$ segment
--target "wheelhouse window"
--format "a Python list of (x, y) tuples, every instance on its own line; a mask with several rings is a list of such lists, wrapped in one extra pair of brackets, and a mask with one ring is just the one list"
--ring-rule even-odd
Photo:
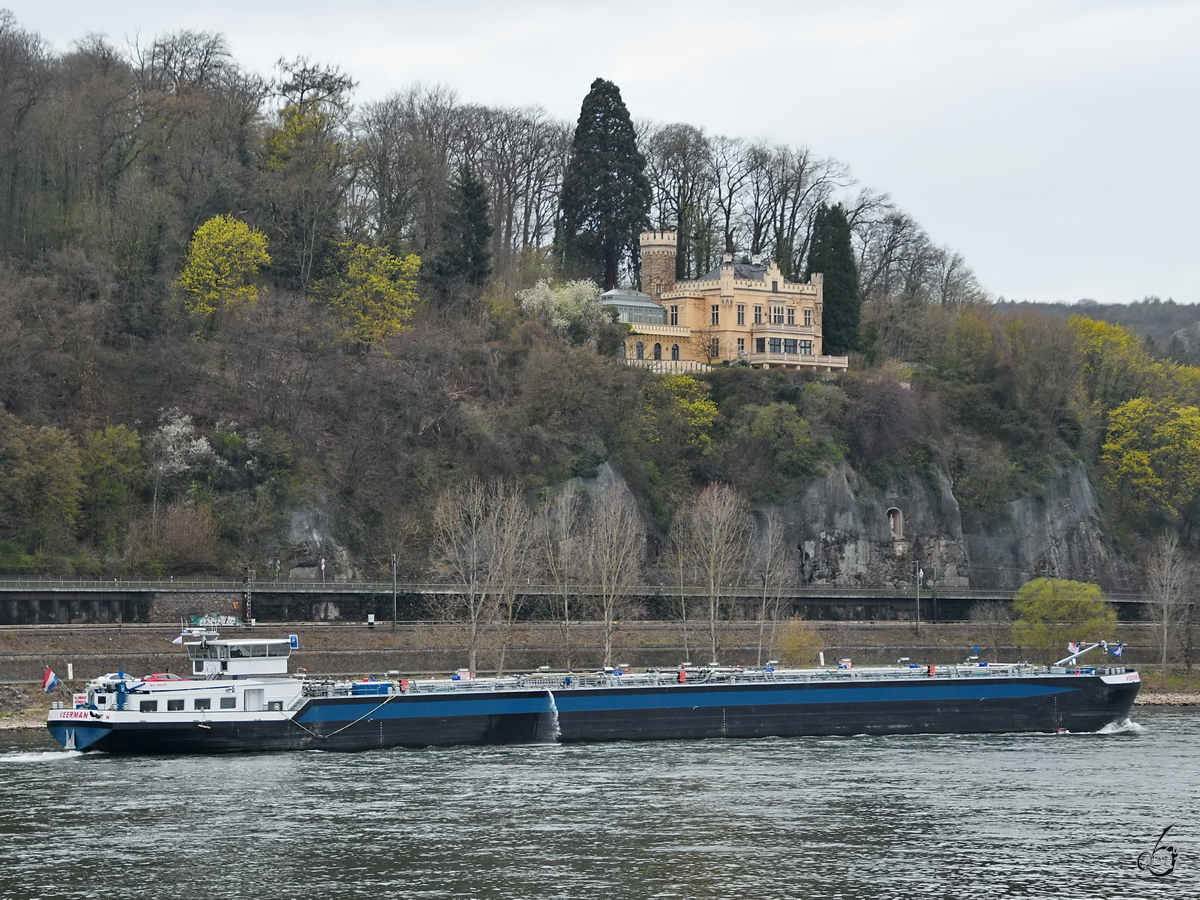
[(220, 709), (236, 709), (236, 697), (233, 696), (220, 697)]
[(184, 699), (169, 699), (167, 702), (167, 711), (182, 711), (184, 708)]
[(193, 704), (193, 710), (207, 710), (211, 709), (211, 698), (195, 698)]
[(140, 712), (156, 712), (158, 709), (158, 701), (154, 700), (144, 700), (140, 702), (139, 708)]

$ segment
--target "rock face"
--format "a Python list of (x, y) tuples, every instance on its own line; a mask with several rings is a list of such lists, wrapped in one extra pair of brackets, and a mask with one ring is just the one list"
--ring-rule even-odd
[(1016, 589), (1032, 577), (1049, 576), (1096, 582), (1106, 589), (1129, 588), (1137, 574), (1110, 549), (1101, 530), (1097, 495), (1082, 464), (1060, 466), (1046, 481), (1039, 494), (992, 508), (962, 511), (945, 476), (939, 472), (898, 476), (884, 488), (868, 483), (845, 464), (834, 468), (825, 476), (808, 484), (783, 510), (797, 549), (797, 564), (805, 581), (821, 585), (910, 588), (919, 572), (923, 583), (990, 589)]
[(1128, 562), (1114, 553), (1101, 530), (1098, 498), (1082, 463), (1061, 467), (1043, 484), (1041, 492), (995, 508), (972, 511), (962, 517), (965, 546), (972, 565), (972, 586), (1016, 589), (1029, 579), (1040, 576), (1068, 578), (1100, 584), (1106, 590), (1135, 590), (1138, 574)]
[[(780, 506), (794, 553), (797, 576), (805, 583), (909, 591), (919, 574), (923, 585), (1014, 591), (1035, 576), (1059, 577), (1098, 583), (1106, 590), (1136, 590), (1139, 582), (1137, 570), (1113, 551), (1102, 530), (1098, 498), (1083, 464), (1062, 464), (1047, 477), (1038, 493), (993, 508), (962, 510), (945, 475), (938, 471), (900, 472), (884, 487), (870, 483), (844, 463), (808, 483)], [(333, 540), (331, 515), (323, 509), (293, 511), (288, 547), (283, 548), (282, 580), (321, 582), (320, 560), (326, 560), (325, 581), (355, 580), (356, 572), (349, 554)], [(572, 480), (574, 486), (590, 492), (622, 478), (607, 462), (593, 478)], [(336, 617), (337, 610), (312, 610), (315, 618)]]

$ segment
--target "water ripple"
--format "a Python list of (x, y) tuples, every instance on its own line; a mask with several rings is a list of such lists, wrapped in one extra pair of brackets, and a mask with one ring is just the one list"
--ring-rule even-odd
[[(915, 736), (378, 751), (358, 754), (307, 753), (175, 758), (125, 758), (49, 750), (44, 735), (0, 738), (0, 824), (0, 897), (140, 898), (165, 894), (168, 886), (203, 883), (206, 895), (246, 898), (563, 898), (752, 898), (756, 900), (998, 897), (1156, 900), (1200, 895), (1200, 757), (1195, 753), (1196, 715), (1155, 710), (1109, 735)], [(1176, 874), (1157, 880), (1135, 869), (1136, 859), (1170, 823), (1180, 860)]]

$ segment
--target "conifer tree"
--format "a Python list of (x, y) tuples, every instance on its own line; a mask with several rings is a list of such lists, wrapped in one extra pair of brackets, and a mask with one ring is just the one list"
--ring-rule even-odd
[(823, 340), (823, 351), (829, 355), (843, 355), (858, 348), (861, 305), (858, 276), (851, 239), (851, 230), (844, 211), (839, 203), (831, 207), (823, 204), (816, 214), (811, 247), (806, 270), (806, 279), (816, 272), (824, 275)]
[(645, 172), (645, 160), (638, 148), (634, 129), (617, 85), (597, 77), (583, 102), (563, 182), (557, 250), (565, 275), (588, 277), (602, 282), (606, 290), (615, 286), (621, 257), (636, 248), (637, 234), (647, 226), (652, 193)]
[(488, 246), (494, 230), (489, 222), (489, 205), (486, 185), (473, 174), (469, 166), (464, 165), (451, 191), (451, 208), (441, 224), (443, 243), (435, 263), (435, 275), (442, 293), (456, 280), (475, 287), (483, 287), (491, 273), (491, 253)]

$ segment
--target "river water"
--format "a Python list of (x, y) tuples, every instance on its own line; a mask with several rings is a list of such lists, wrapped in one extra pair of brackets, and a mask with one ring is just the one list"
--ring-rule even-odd
[[(1188, 712), (1138, 709), (1133, 724), (1111, 734), (774, 739), (595, 745), (376, 751), (357, 754), (285, 753), (242, 756), (120, 758), (62, 751), (41, 733), (0, 733), (0, 898), (467, 898), (551, 898), (621, 900), (649, 898), (1053, 898), (1200, 898), (1200, 716)], [(1167, 825), (1178, 855), (1173, 873), (1157, 878), (1136, 866)]]

